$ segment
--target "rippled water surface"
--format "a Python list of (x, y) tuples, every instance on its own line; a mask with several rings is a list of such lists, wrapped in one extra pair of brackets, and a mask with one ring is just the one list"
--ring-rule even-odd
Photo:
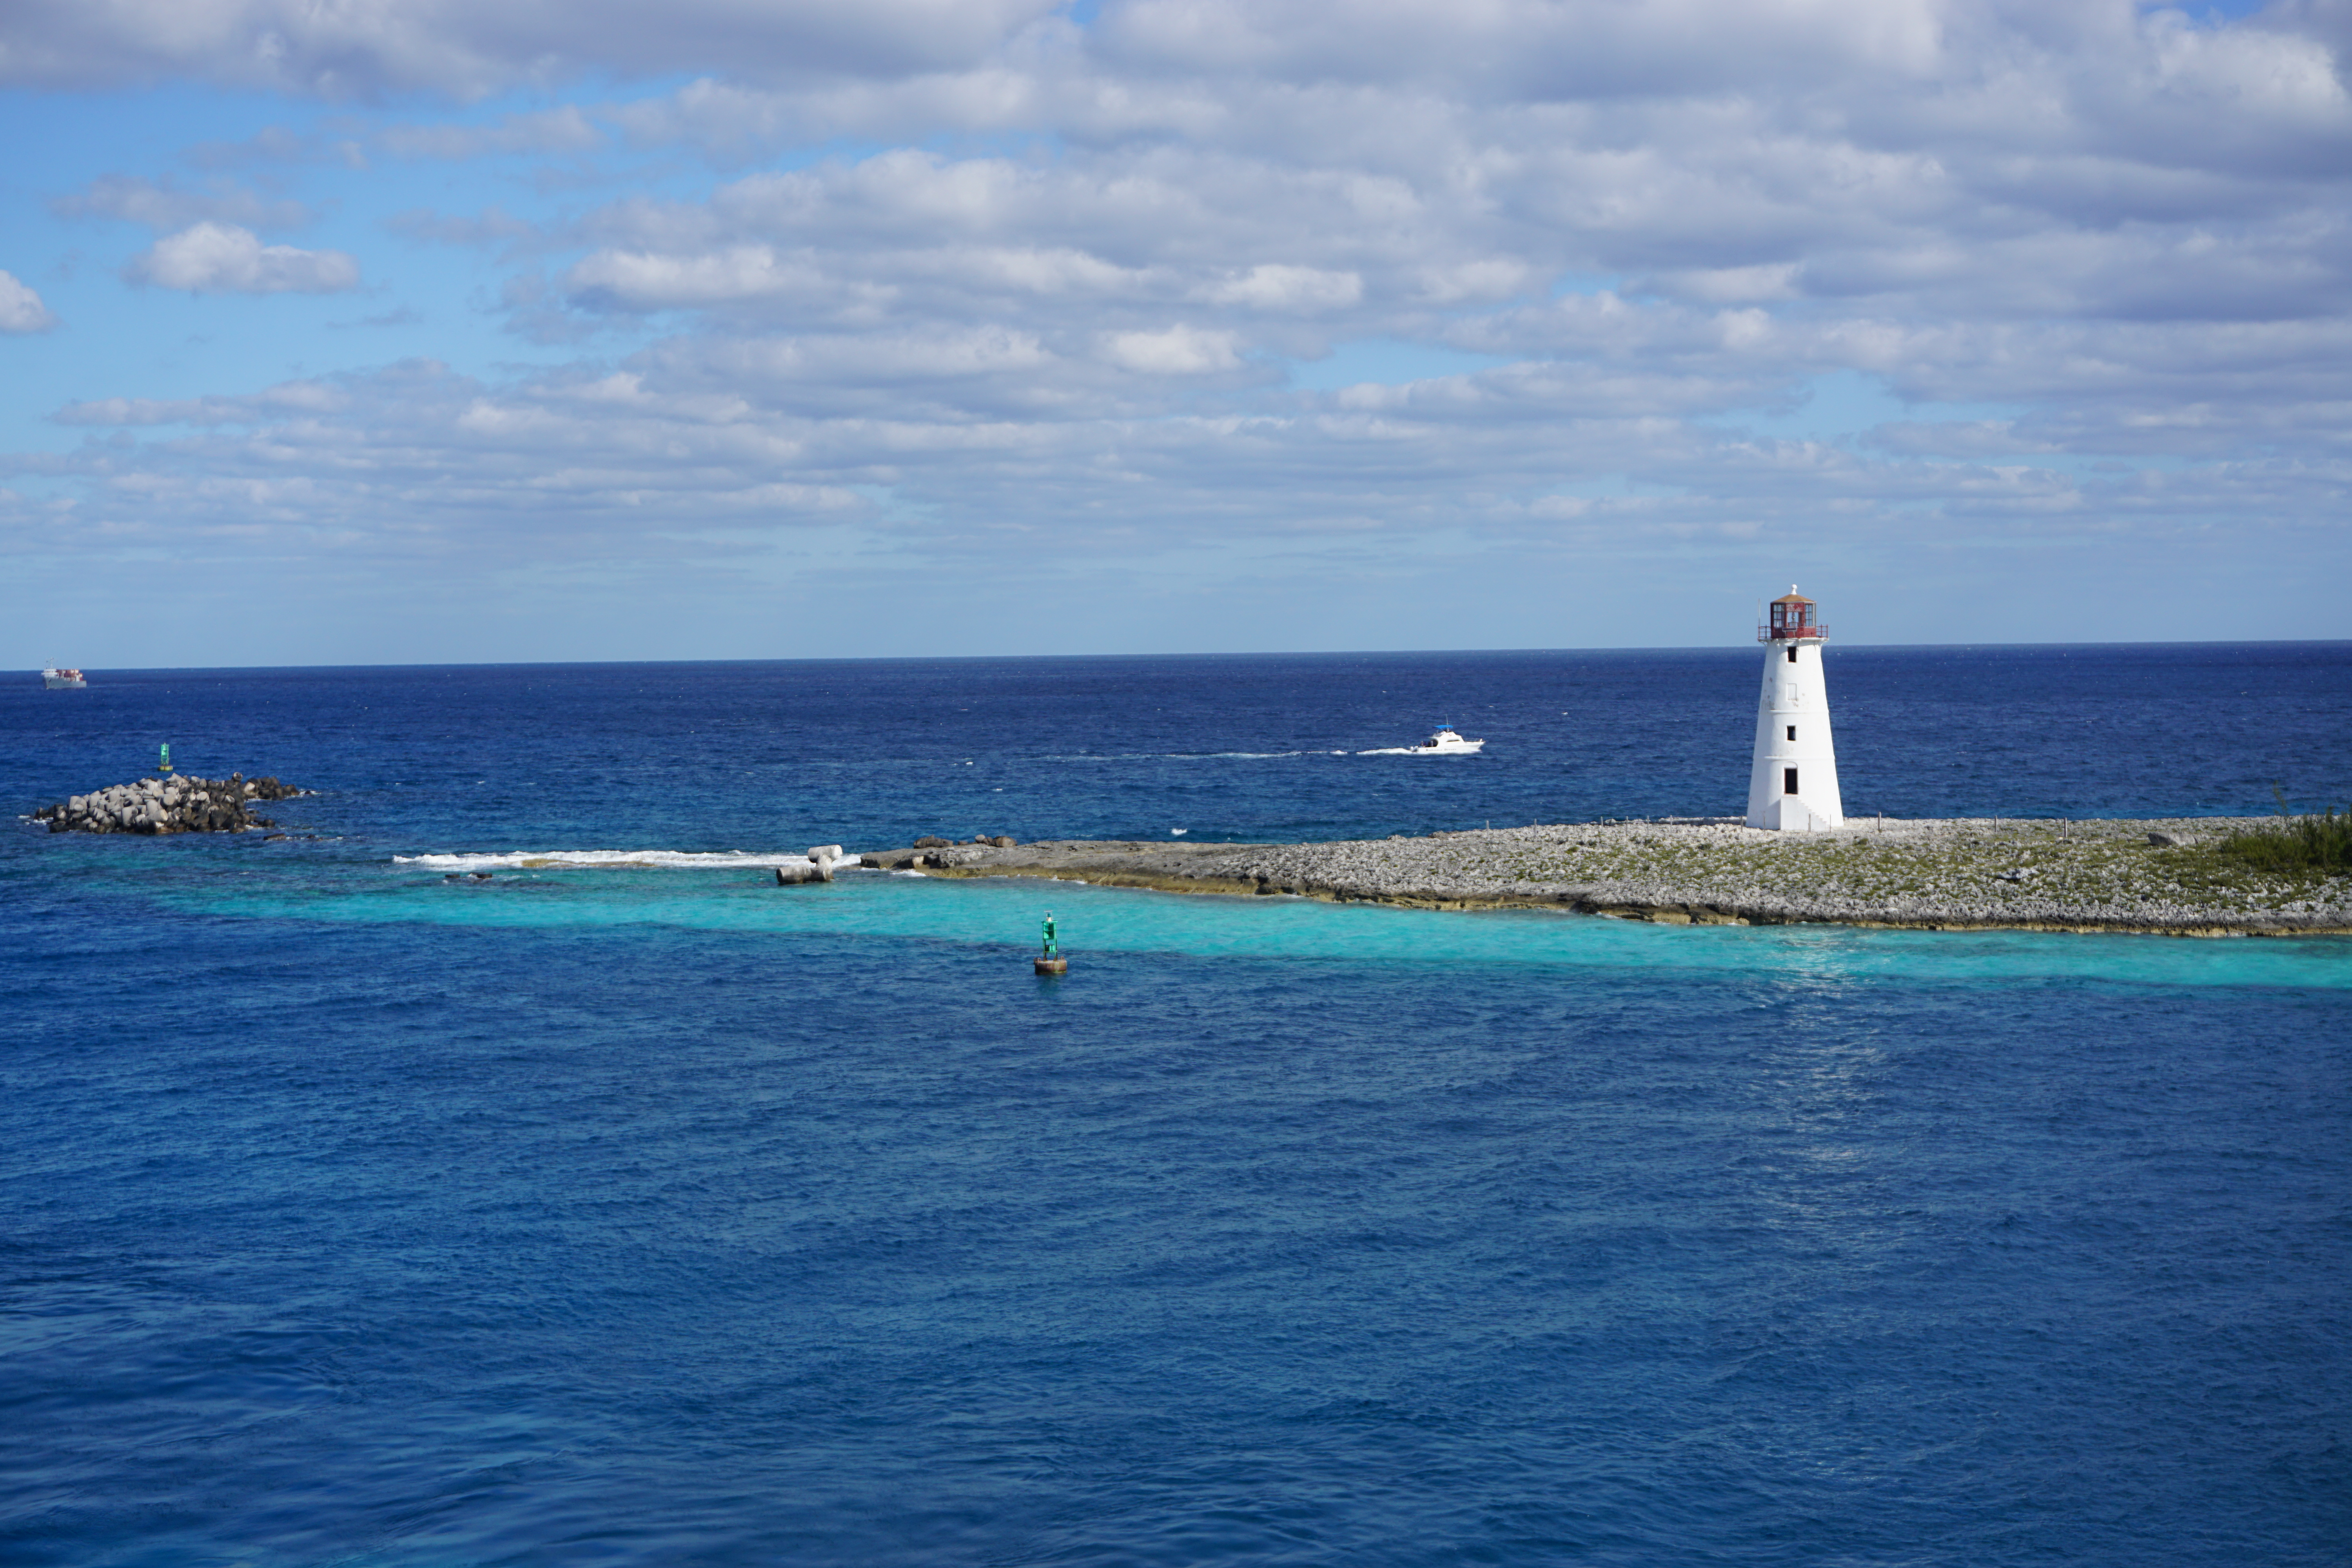
[[(1287, 838), (1738, 807), (1755, 654), (1740, 653), (94, 675), (89, 693), (0, 693), (0, 785), (11, 811), (136, 773), (163, 739), (191, 770), (274, 772), (328, 792), (275, 808), (292, 840), (0, 836), (1, 1561), (37, 1564), (1072, 1563), (2340, 1564), (2352, 1540), (2352, 942), (1645, 927), (1537, 912), (1477, 916), (857, 873), (813, 889), (761, 885), (774, 850), (954, 832)], [(1829, 666), (1849, 802), (1895, 815), (2258, 811), (2274, 778), (2301, 797), (2352, 796), (2352, 648), (1847, 650)], [(521, 868), (453, 885), (439, 857), (624, 849), (656, 864)], [(1475, 758), (1360, 757), (1445, 719), (1490, 742)], [(1997, 675), (2032, 720), (1961, 754)], [(1025, 957), (1048, 904), (1075, 958), (1068, 978), (1038, 981)]]

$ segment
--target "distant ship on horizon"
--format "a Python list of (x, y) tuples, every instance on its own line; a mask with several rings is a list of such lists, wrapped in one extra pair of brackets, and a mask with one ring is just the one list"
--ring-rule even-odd
[(87, 682), (83, 674), (79, 668), (55, 667), (45, 668), (42, 672), (46, 689), (79, 689), (86, 688)]

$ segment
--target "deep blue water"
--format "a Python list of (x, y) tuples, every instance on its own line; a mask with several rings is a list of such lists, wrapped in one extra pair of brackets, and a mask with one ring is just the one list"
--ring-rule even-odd
[[(857, 874), (817, 889), (761, 886), (760, 857), (816, 842), (899, 844), (919, 832), (1288, 838), (1740, 808), (1757, 653), (1690, 652), (95, 674), (87, 693), (0, 689), (0, 804), (12, 812), (143, 771), (162, 740), (190, 772), (273, 772), (328, 792), (273, 808), (296, 840), (0, 836), (0, 1561), (35, 1564), (937, 1563), (2338, 1564), (2352, 1559), (2352, 943), (1654, 927), (1536, 913), (1477, 916)], [(2352, 644), (1832, 652), (1829, 673), (1849, 807), (1901, 816), (2220, 814), (2352, 798)], [(1445, 718), (1490, 744), (1473, 759), (1374, 756)], [(1076, 961), (1066, 981), (1036, 981), (1024, 954), (1049, 901)], [(517, 868), (512, 857), (604, 850), (657, 863)], [(445, 883), (450, 865), (498, 867), (488, 885)]]

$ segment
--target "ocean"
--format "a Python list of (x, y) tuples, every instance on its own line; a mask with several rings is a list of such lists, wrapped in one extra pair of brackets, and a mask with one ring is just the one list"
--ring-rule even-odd
[[(2352, 942), (1645, 926), (1537, 910), (1471, 914), (853, 872), (826, 887), (776, 889), (764, 868), (816, 843), (891, 847), (924, 833), (1289, 841), (1612, 817), (1733, 815), (1743, 807), (1758, 651), (1734, 650), (93, 672), (87, 692), (0, 688), (0, 802), (13, 814), (153, 769), (276, 774), (321, 793), (262, 807), (289, 837), (0, 836), (0, 1561), (130, 1568), (467, 1568), (492, 1564), (2326, 1564), (2352, 1561)], [(1851, 814), (2029, 817), (2226, 815), (2352, 802), (2352, 643), (1828, 650), (1842, 781)], [(1395, 755), (1443, 721), (1488, 742), (1475, 757)], [(1026, 961), (1052, 909), (1072, 973), (1041, 981)]]

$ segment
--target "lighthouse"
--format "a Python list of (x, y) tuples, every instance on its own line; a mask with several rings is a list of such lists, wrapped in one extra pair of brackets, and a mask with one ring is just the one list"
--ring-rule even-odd
[(1757, 633), (1766, 648), (1746, 823), (1750, 827), (1789, 831), (1830, 830), (1843, 825), (1822, 656), (1824, 634), (1814, 602), (1798, 594), (1793, 584), (1789, 594), (1770, 603), (1768, 620)]

